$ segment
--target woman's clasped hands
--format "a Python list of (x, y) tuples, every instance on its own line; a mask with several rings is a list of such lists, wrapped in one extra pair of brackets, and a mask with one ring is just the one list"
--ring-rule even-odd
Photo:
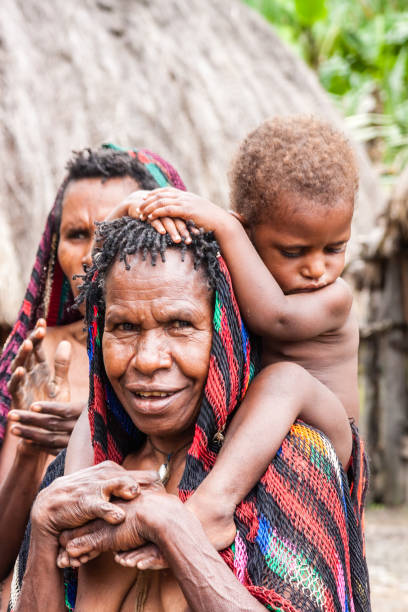
[(39, 494), (32, 515), (33, 527), (38, 536), (55, 539), (59, 547), (57, 558), (58, 568), (77, 567), (95, 558), (100, 554), (107, 551), (113, 551), (117, 562), (123, 565), (145, 569), (161, 569), (167, 565), (156, 545), (166, 528), (166, 518), (175, 512), (174, 506), (183, 506), (176, 496), (167, 494), (155, 471), (129, 471), (110, 460), (58, 479)]

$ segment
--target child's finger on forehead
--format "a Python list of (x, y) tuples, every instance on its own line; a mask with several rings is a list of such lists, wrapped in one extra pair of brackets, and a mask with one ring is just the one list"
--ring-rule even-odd
[(140, 204), (136, 203), (130, 203), (128, 207), (127, 214), (130, 217), (139, 219), (141, 211)]
[(149, 221), (158, 218), (170, 217), (173, 218), (177, 217), (180, 218), (184, 218), (184, 213), (183, 208), (174, 204), (167, 204), (162, 206), (162, 205), (152, 210), (153, 211), (146, 216)]
[(147, 192), (144, 197), (144, 201), (146, 201), (150, 199), (153, 199), (163, 193), (169, 191), (169, 188), (167, 187), (163, 187), (161, 188), (154, 189), (152, 190)]
[(146, 217), (147, 216), (154, 211), (160, 209), (170, 206), (174, 207), (182, 205), (178, 198), (172, 198), (167, 196), (156, 200), (154, 202), (150, 203), (144, 208), (143, 213)]
[(176, 198), (179, 194), (179, 191), (173, 188), (164, 187), (156, 190), (149, 191), (143, 199), (143, 206), (146, 206), (147, 203), (162, 199), (164, 197)]
[(190, 244), (192, 240), (189, 230), (184, 220), (175, 218), (174, 222), (181, 237), (185, 239), (186, 244)]
[(156, 220), (150, 222), (151, 226), (159, 233), (161, 234), (165, 234), (166, 232), (166, 230), (162, 223), (160, 219), (156, 219)]
[(181, 237), (174, 222), (174, 220), (168, 217), (163, 217), (162, 216), (161, 221), (166, 230), (166, 231), (170, 236), (173, 241), (173, 242), (177, 243), (181, 242)]

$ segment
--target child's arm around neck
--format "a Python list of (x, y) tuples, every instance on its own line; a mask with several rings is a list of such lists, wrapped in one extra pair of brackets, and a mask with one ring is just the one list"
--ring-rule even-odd
[(232, 278), (234, 288), (243, 316), (251, 330), (258, 335), (289, 341), (297, 341), (306, 340), (341, 327), (347, 319), (352, 303), (352, 296), (348, 285), (340, 278), (324, 288), (309, 292), (302, 292), (285, 295), (277, 282), (260, 257), (239, 221), (230, 215), (228, 219), (214, 231)]
[(340, 328), (346, 320), (352, 304), (351, 292), (346, 283), (340, 279), (322, 289), (315, 291), (285, 295), (279, 285), (261, 259), (240, 222), (233, 216), (218, 206), (194, 194), (173, 189), (161, 189), (150, 192), (140, 210), (144, 217), (152, 221), (165, 216), (193, 221), (196, 225), (214, 233), (228, 266), (241, 311), (250, 329), (258, 335), (288, 341), (297, 341), (306, 340)]

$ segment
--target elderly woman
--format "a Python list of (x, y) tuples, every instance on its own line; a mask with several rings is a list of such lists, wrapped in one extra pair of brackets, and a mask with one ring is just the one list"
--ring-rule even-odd
[[(234, 543), (219, 556), (185, 501), (201, 483), (217, 459), (222, 435), (257, 369), (256, 354), (243, 325), (233, 294), (227, 269), (210, 235), (195, 235), (191, 245), (177, 244), (140, 221), (124, 218), (100, 226), (102, 245), (86, 278), (87, 319), (89, 328), (90, 384), (89, 417), (96, 466), (59, 478), (42, 491), (33, 507), (30, 549), (21, 593), (14, 591), (12, 610), (64, 610), (64, 579), (56, 564), (60, 535), (64, 530), (85, 525), (79, 536), (74, 532), (66, 550), (85, 562), (92, 547), (103, 554), (79, 568), (77, 575), (65, 574), (66, 605), (77, 610), (218, 611), (270, 609), (290, 611), (369, 610), (368, 586), (361, 530), (362, 508), (365, 486), (365, 465), (357, 434), (354, 441), (353, 462), (347, 479), (327, 438), (304, 424), (296, 423), (263, 477), (235, 511), (236, 535)], [(113, 556), (111, 551), (129, 551), (147, 541), (158, 545), (170, 569), (153, 572), (126, 566), (126, 553)], [(63, 456), (58, 457), (46, 484), (63, 471)], [(25, 554), (21, 554), (15, 580), (25, 572)], [(160, 473), (165, 486), (157, 482), (152, 470)], [(102, 463), (107, 459), (121, 465)]]

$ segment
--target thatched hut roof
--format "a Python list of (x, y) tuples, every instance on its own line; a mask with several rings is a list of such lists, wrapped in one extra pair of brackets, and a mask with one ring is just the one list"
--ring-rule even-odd
[[(44, 221), (71, 150), (111, 140), (122, 145), (146, 146), (160, 153), (177, 167), (190, 188), (226, 205), (228, 192), (226, 174), (231, 155), (239, 140), (263, 119), (274, 114), (314, 113), (342, 127), (342, 121), (312, 72), (282, 43), (263, 19), (238, 0), (137, 0), (42, 0), (2, 0), (0, 7), (0, 79), (2, 95), (0, 101), (0, 151), (2, 171), (0, 175), (1, 230), (0, 247), (0, 321), (12, 321), (24, 288)], [(360, 202), (355, 221), (355, 235), (371, 228), (384, 203), (377, 179), (362, 148), (357, 146), (361, 170)], [(16, 289), (10, 289), (11, 279), (17, 279)]]

